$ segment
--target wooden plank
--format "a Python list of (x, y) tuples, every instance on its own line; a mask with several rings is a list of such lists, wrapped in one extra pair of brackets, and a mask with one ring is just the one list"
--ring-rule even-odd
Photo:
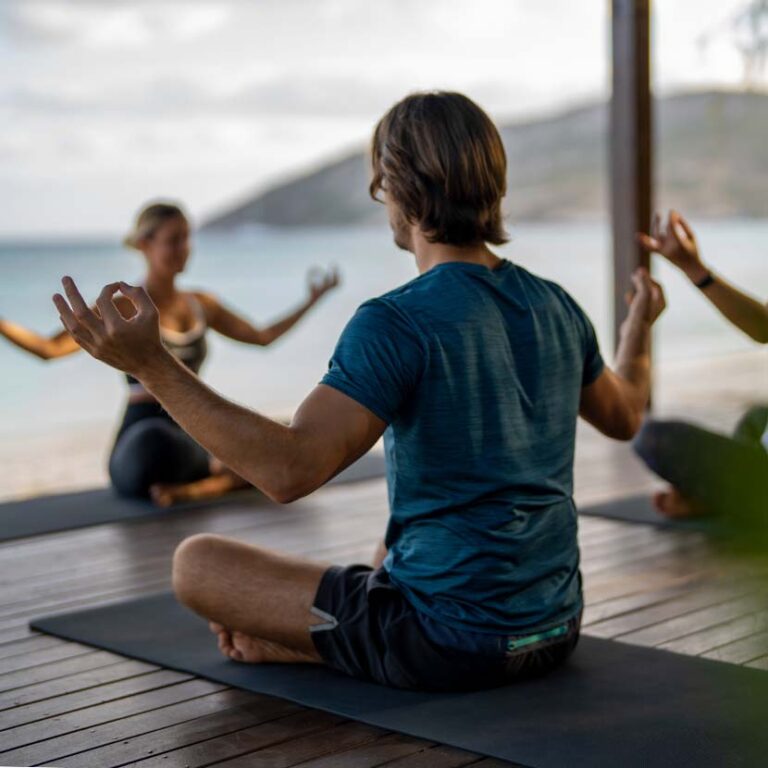
[(31, 635), (27, 637), (3, 644), (0, 644), (0, 659), (4, 659), (10, 657), (18, 655), (25, 655), (33, 651), (41, 650), (56, 645), (58, 641), (55, 638), (39, 634)]
[[(150, 700), (148, 709), (129, 716), (121, 717), (113, 712), (113, 718), (91, 727), (83, 726), (78, 730), (50, 737), (45, 720), (36, 731), (30, 728), (29, 737), (36, 740), (18, 748), (0, 752), (0, 764), (14, 765), (55, 763), (60, 766), (63, 759), (87, 750), (97, 744), (105, 745), (160, 730), (172, 725), (202, 718), (208, 715), (215, 716), (228, 709), (247, 705), (252, 694), (226, 689), (196, 697), (154, 709), (154, 702)], [(210, 682), (211, 690), (217, 690)]]
[(48, 739), (100, 725), (104, 723), (163, 708), (176, 703), (206, 696), (212, 693), (224, 690), (226, 686), (199, 679), (191, 679), (186, 682), (170, 685), (155, 691), (143, 692), (94, 706), (87, 707), (47, 719), (42, 723), (31, 723), (4, 730), (2, 738), (2, 745), (4, 750), (12, 749), (36, 742), (42, 729)]
[(146, 674), (157, 671), (158, 667), (142, 662), (131, 660), (111, 664), (91, 670), (77, 673), (13, 689), (0, 694), (0, 711), (57, 697), (65, 694), (103, 685), (132, 677)]
[(134, 676), (77, 691), (73, 691), (32, 703), (17, 706), (0, 717), (0, 743), (2, 743), (2, 731), (18, 725), (28, 725), (36, 721), (54, 717), (80, 709), (102, 704), (136, 694), (150, 692), (166, 686), (191, 680), (194, 676), (164, 669), (142, 675)]
[(661, 588), (654, 588), (593, 603), (586, 603), (582, 619), (582, 628), (613, 618), (668, 601), (673, 598), (682, 596), (691, 589), (691, 580), (685, 578), (682, 582)]
[(431, 747), (433, 743), (396, 733), (382, 735), (373, 741), (360, 746), (307, 760), (299, 764), (303, 768), (372, 768), (390, 763), (396, 760)]
[(676, 652), (691, 655), (699, 655), (718, 647), (755, 634), (768, 630), (768, 612), (761, 612), (746, 616), (659, 645), (659, 647)]
[[(302, 709), (284, 700), (252, 695), (241, 706), (225, 708), (205, 716), (182, 720), (166, 727), (139, 734), (95, 748), (89, 748), (56, 762), (57, 768), (82, 768), (86, 766), (121, 766), (138, 763), (168, 766), (176, 764), (193, 766), (200, 763), (195, 760), (196, 751), (209, 747), (208, 755), (212, 758), (218, 745), (225, 749), (234, 749), (246, 742), (250, 743), (248, 732), (265, 725), (263, 744), (271, 743), (269, 736), (281, 740), (292, 731), (298, 735), (305, 728), (321, 728), (340, 720), (326, 713)], [(306, 719), (295, 719), (297, 715)]]
[(755, 594), (751, 593), (747, 595), (684, 613), (641, 629), (617, 636), (624, 641), (639, 644), (653, 646), (701, 631), (757, 612), (760, 606)]
[[(324, 712), (309, 710), (303, 710), (289, 716), (247, 728), (229, 736), (224, 735), (177, 750), (166, 752), (162, 755), (162, 765), (171, 768), (199, 768), (210, 765), (229, 766), (271, 766), (275, 768), (294, 765), (302, 760), (334, 752), (337, 742), (340, 748), (373, 740), (379, 731), (369, 726), (347, 721)], [(158, 765), (160, 761), (153, 758), (127, 764), (133, 768), (147, 768)]]
[[(610, 638), (621, 636), (628, 637), (630, 633), (655, 626), (667, 620), (679, 618), (684, 615), (703, 608), (711, 608), (731, 601), (736, 597), (743, 597), (743, 595), (734, 594), (731, 588), (713, 588), (698, 590), (670, 600), (596, 623), (589, 626), (589, 634), (599, 637)], [(750, 595), (752, 590), (747, 589), (745, 594)]]
[(25, 625), (13, 625), (9, 626), (6, 626), (0, 629), (0, 645), (3, 645), (7, 643), (38, 636), (38, 633), (33, 632)]
[(760, 661), (768, 652), (768, 632), (764, 631), (743, 638), (727, 644), (713, 648), (703, 653), (705, 657), (730, 663), (743, 664), (754, 661)]
[(30, 668), (18, 670), (6, 674), (0, 677), (0, 692), (10, 691), (14, 689), (27, 686), (44, 681), (50, 681), (69, 676), (75, 673), (107, 666), (125, 660), (120, 656), (104, 651), (96, 651), (78, 656), (61, 661), (56, 661)]
[[(418, 752), (395, 760), (387, 764), (393, 768), (458, 768), (462, 766), (476, 765), (480, 758), (477, 754), (442, 745), (437, 745)], [(509, 768), (512, 764), (501, 761), (499, 762)]]
[(89, 654), (94, 650), (90, 647), (75, 643), (60, 641), (52, 646), (6, 657), (0, 660), (0, 680), (5, 673), (31, 668), (42, 664), (46, 664), (63, 659)]

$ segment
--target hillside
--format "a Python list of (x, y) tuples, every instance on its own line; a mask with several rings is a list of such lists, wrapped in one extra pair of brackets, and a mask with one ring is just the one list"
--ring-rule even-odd
[[(768, 121), (768, 95), (738, 92), (705, 92), (672, 96), (657, 101), (655, 118), (657, 142), (656, 169), (657, 207), (675, 206), (694, 216), (727, 216), (768, 217), (768, 143), (765, 138)], [(605, 103), (574, 109), (545, 119), (501, 126), (509, 162), (509, 190), (505, 208), (514, 222), (604, 217), (607, 209), (607, 185), (608, 115)], [(383, 219), (383, 211), (367, 197), (367, 164), (362, 150), (258, 194), (206, 221), (205, 228), (226, 229), (248, 225), (296, 226), (351, 225)]]

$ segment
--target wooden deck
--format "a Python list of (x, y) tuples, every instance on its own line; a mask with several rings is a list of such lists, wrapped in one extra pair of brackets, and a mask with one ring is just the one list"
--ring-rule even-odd
[[(0, 765), (46, 765), (108, 768), (119, 766), (224, 766), (228, 768), (381, 766), (420, 768), (474, 765), (489, 768), (507, 763), (388, 732), (263, 696), (256, 695), (29, 631), (27, 621), (43, 614), (97, 605), (168, 588), (170, 555), (179, 540), (195, 532), (210, 531), (343, 564), (369, 559), (388, 517), (383, 480), (325, 489), (287, 509), (266, 503), (257, 510), (201, 511), (152, 520), (53, 534), (0, 545)], [(586, 601), (585, 633), (768, 669), (768, 609), (760, 595), (760, 575), (753, 563), (725, 561), (699, 533), (656, 529), (593, 518), (583, 518), (580, 533)], [(656, 486), (624, 446), (616, 446), (583, 428), (577, 458), (577, 498), (585, 503)], [(696, 403), (719, 423), (730, 422), (744, 403), (737, 389), (729, 397)]]

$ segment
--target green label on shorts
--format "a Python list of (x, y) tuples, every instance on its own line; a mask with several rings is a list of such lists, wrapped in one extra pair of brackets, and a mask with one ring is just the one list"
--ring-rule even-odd
[(543, 632), (536, 633), (529, 635), (512, 637), (508, 638), (507, 645), (507, 651), (513, 651), (518, 650), (527, 646), (546, 640), (559, 637), (568, 633), (568, 625), (564, 624)]

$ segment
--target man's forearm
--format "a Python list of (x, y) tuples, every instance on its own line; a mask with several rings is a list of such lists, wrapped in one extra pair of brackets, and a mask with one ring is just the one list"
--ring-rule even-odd
[(139, 373), (140, 380), (181, 427), (201, 445), (225, 464), (269, 496), (280, 501), (290, 496), (292, 480), (289, 474), (296, 456), (296, 437), (288, 427), (231, 402), (212, 390), (169, 354), (165, 352)]
[(616, 355), (615, 369), (617, 374), (630, 385), (630, 390), (634, 406), (640, 411), (644, 410), (650, 397), (651, 377), (650, 345), (651, 333), (651, 324), (638, 314), (631, 312), (622, 325), (620, 333), (620, 339)]

